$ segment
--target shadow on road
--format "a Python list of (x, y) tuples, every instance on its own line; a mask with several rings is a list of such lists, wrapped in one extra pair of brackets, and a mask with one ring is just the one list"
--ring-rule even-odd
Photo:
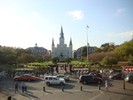
[(66, 93), (73, 94), (72, 92), (68, 91), (62, 91)]
[(67, 83), (77, 83), (77, 81), (75, 80), (71, 80), (67, 81)]
[(67, 83), (64, 87), (64, 89), (71, 89), (75, 87), (74, 85), (70, 84)]
[(54, 93), (47, 91), (45, 91), (45, 92), (45, 93), (52, 94)]
[(36, 99), (39, 100), (40, 100), (38, 97), (28, 92), (24, 93), (21, 93), (20, 91), (20, 95), (30, 98), (31, 98), (31, 97)]
[(115, 91), (111, 91), (111, 90), (106, 91), (102, 89), (102, 91), (104, 91), (108, 93), (112, 93), (121, 94), (122, 95), (133, 96), (133, 94), (125, 93)]
[[(71, 89), (75, 87), (74, 85), (67, 83), (64, 85), (63, 84), (63, 88), (66, 89)], [(45, 88), (51, 88), (62, 89), (62, 86), (60, 85), (51, 85)]]
[(38, 89), (32, 86), (27, 86), (27, 90), (41, 90), (39, 89)]

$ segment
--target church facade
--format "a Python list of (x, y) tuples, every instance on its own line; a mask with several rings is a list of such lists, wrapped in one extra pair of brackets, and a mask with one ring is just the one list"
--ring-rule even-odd
[(55, 46), (54, 41), (54, 39), (52, 39), (52, 50), (51, 54), (52, 58), (57, 57), (58, 57), (60, 61), (64, 61), (66, 57), (67, 58), (72, 58), (73, 45), (72, 44), (72, 40), (70, 37), (70, 42), (68, 47), (66, 43), (65, 45), (65, 40), (62, 26), (61, 28), (61, 31), (59, 39), (59, 44), (56, 45), (58, 46)]

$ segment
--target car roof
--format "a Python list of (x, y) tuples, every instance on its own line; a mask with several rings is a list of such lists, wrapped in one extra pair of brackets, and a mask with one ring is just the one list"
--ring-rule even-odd
[(47, 77), (58, 77), (56, 76), (44, 76)]
[(93, 75), (82, 75), (79, 77), (93, 77)]
[(22, 77), (23, 75), (26, 76), (31, 76), (31, 74), (23, 74)]

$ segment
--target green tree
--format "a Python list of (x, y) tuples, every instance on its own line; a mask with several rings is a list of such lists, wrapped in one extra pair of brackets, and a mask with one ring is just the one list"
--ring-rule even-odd
[(16, 64), (16, 60), (17, 58), (15, 54), (10, 54), (5, 56), (7, 57), (4, 59), (6, 59), (6, 63), (9, 64)]
[(114, 43), (105, 43), (101, 45), (101, 50), (105, 52), (109, 52), (114, 50), (116, 46), (115, 45)]
[(117, 64), (117, 59), (112, 57), (106, 56), (106, 58), (105, 56), (101, 62), (102, 65), (110, 66), (110, 70), (111, 69), (113, 65)]
[(133, 40), (128, 41), (130, 42), (126, 42), (121, 45), (118, 47), (113, 51), (116, 56), (117, 54), (117, 58), (120, 60), (127, 60), (129, 56), (133, 56)]
[(129, 65), (133, 65), (133, 56), (131, 55), (129, 55), (128, 62)]
[(102, 59), (106, 56), (112, 56), (114, 54), (111, 52), (98, 52), (90, 54), (88, 58), (90, 62), (91, 61), (93, 63), (97, 63), (101, 62)]
[(60, 60), (59, 59), (58, 57), (54, 57), (53, 59), (52, 57), (52, 61), (54, 64), (58, 64), (56, 63)]
[(101, 48), (96, 47), (95, 50), (95, 52), (102, 52)]
[(65, 62), (69, 64), (70, 63), (72, 59), (68, 57), (66, 57), (65, 60)]
[(47, 53), (47, 54), (43, 56), (43, 60), (46, 61), (50, 61), (51, 60), (51, 56)]
[(30, 55), (31, 54), (25, 54), (27, 53), (23, 54), (20, 54), (22, 55), (18, 57), (17, 60), (18, 63), (27, 63), (34, 62), (35, 61), (35, 57)]

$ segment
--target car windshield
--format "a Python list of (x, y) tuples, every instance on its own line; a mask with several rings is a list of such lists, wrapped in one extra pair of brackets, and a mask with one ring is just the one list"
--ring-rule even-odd
[(59, 75), (56, 77), (65, 77), (63, 75)]

